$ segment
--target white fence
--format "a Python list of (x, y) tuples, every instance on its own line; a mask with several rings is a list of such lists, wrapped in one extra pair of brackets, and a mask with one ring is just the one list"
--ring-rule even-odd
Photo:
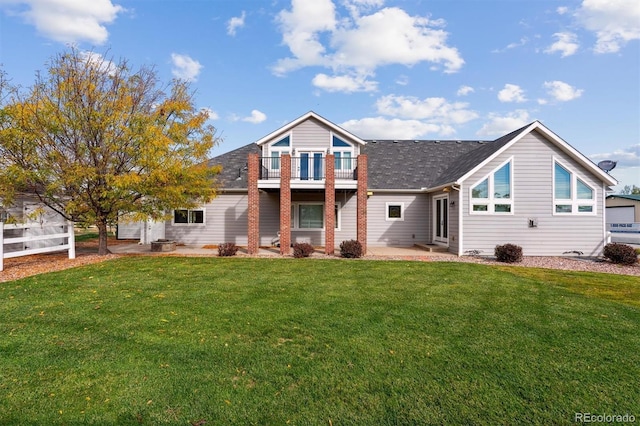
[[(60, 223), (49, 223), (41, 224), (37, 223), (25, 224), (5, 224), (0, 221), (0, 271), (3, 271), (4, 259), (29, 255), (59, 251), (68, 250), (69, 259), (75, 259), (75, 245), (74, 226), (72, 222)], [(23, 249), (5, 252), (5, 245), (19, 244), (23, 243)], [(56, 228), (54, 227), (67, 228), (66, 232), (45, 233), (44, 228)], [(22, 231), (22, 236), (18, 236), (5, 238), (4, 233), (11, 230)], [(36, 242), (36, 246), (43, 245), (35, 248), (24, 247), (24, 242)], [(63, 239), (62, 244), (56, 244), (52, 240)], [(35, 234), (28, 232), (30, 230), (36, 230)]]

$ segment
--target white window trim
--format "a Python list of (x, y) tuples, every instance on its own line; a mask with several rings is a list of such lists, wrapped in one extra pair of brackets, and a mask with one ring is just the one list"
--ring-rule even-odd
[[(341, 159), (347, 158), (342, 154), (348, 153), (351, 157), (347, 157), (351, 160), (351, 167), (343, 167), (345, 162), (341, 160), (341, 168), (334, 167), (336, 171), (350, 171), (354, 170), (355, 158), (353, 149), (350, 149), (346, 148), (340, 149), (339, 147), (335, 149), (334, 150), (332, 146), (331, 153), (332, 154), (340, 153), (341, 155)], [(335, 165), (335, 160), (334, 163)]]
[[(514, 187), (514, 157), (510, 157), (486, 175), (469, 187), (469, 214), (476, 215), (514, 215), (515, 206)], [(510, 170), (510, 186), (509, 191), (510, 198), (494, 198), (494, 174), (508, 163), (511, 163)], [(489, 198), (473, 198), (473, 189), (485, 180), (488, 180), (488, 190)], [(509, 212), (495, 212), (495, 205), (510, 205), (511, 207)], [(487, 211), (474, 211), (473, 209), (474, 205), (487, 205)]]
[[(404, 202), (386, 202), (385, 207), (385, 220), (388, 221), (404, 221), (405, 215), (405, 207)], [(401, 209), (399, 218), (393, 218), (389, 217), (389, 207), (392, 206), (400, 206)]]
[[(552, 208), (552, 214), (555, 216), (593, 216), (597, 215), (597, 193), (596, 188), (591, 185), (583, 178), (579, 177), (572, 167), (567, 166), (565, 163), (556, 157), (553, 157), (552, 166), (552, 195), (553, 199)], [(570, 179), (571, 199), (556, 199), (555, 194), (556, 177), (555, 179), (556, 164), (557, 164), (566, 170), (570, 175)], [(591, 200), (583, 199), (578, 199), (577, 182), (579, 180), (592, 191), (593, 197)], [(569, 212), (556, 212), (556, 205), (571, 205), (573, 211)], [(579, 206), (592, 206), (592, 211), (588, 212), (579, 212)]]
[[(291, 226), (291, 231), (317, 231), (326, 229), (326, 222), (325, 217), (326, 213), (325, 208), (325, 202), (304, 201), (306, 202), (291, 202), (293, 213), (291, 220), (293, 221), (293, 226)], [(323, 223), (322, 228), (299, 228), (299, 205), (322, 205)], [(335, 202), (335, 207), (336, 205), (338, 209), (337, 220), (337, 227), (334, 228), (334, 231), (341, 231), (341, 211), (342, 209), (341, 202)]]
[[(284, 152), (291, 155), (293, 148), (293, 136), (292, 131), (283, 135), (281, 135), (276, 139), (267, 145), (267, 156), (269, 159), (268, 163), (269, 165), (268, 169), (274, 171), (280, 171), (281, 167), (281, 158)], [(277, 143), (286, 138), (289, 137), (289, 146), (287, 147), (283, 146), (279, 147), (273, 146)], [(278, 163), (278, 168), (272, 168), (273, 162), (272, 158), (279, 158)]]
[[(172, 221), (172, 226), (187, 226), (191, 227), (196, 226), (202, 226), (206, 225), (206, 209), (204, 208), (196, 208), (190, 209), (180, 208), (176, 208), (178, 209), (173, 209), (171, 223)], [(187, 210), (187, 217), (190, 217), (190, 213), (194, 211), (202, 211), (203, 213), (203, 222), (201, 223), (176, 223), (175, 220), (175, 211), (178, 210)]]

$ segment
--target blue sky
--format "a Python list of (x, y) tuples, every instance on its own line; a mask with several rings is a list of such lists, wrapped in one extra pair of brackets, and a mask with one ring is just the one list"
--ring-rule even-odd
[(636, 0), (531, 1), (455, 0), (272, 0), (0, 0), (0, 63), (14, 83), (30, 86), (37, 70), (45, 70), (47, 60), (70, 44), (117, 58), (126, 58), (134, 68), (154, 64), (162, 81), (177, 77), (189, 80), (196, 91), (196, 105), (211, 110), (211, 119), (223, 141), (211, 154), (215, 155), (246, 145), (311, 110), (363, 138), (424, 139), (494, 139), (537, 119), (595, 162), (606, 159), (619, 161), (612, 175), (623, 185), (640, 185), (640, 2)]

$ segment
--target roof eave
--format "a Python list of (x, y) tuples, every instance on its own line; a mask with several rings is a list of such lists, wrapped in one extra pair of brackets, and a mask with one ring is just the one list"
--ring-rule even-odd
[(268, 142), (289, 131), (301, 123), (311, 118), (313, 118), (330, 128), (334, 132), (350, 139), (354, 142), (360, 145), (366, 145), (366, 142), (360, 138), (312, 111), (309, 112), (301, 116), (287, 124), (263, 137), (254, 143), (260, 146)]
[(565, 141), (537, 120), (533, 122), (515, 137), (494, 153), (461, 177), (457, 182), (462, 182), (471, 176), (495, 158), (511, 147), (515, 143), (534, 130), (538, 130), (549, 140), (555, 145), (570, 156), (584, 167), (588, 169), (609, 186), (615, 186), (619, 182), (599, 168), (595, 164)]

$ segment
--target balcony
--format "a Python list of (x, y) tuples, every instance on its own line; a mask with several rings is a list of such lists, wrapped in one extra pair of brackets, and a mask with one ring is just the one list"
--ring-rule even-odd
[[(323, 188), (326, 180), (326, 158), (319, 153), (309, 155), (305, 155), (298, 157), (291, 157), (291, 188)], [(334, 158), (334, 175), (336, 188), (349, 189), (357, 187), (357, 158), (345, 157), (345, 158)], [(281, 173), (281, 157), (260, 157), (259, 187), (266, 188), (278, 188), (280, 185)]]

